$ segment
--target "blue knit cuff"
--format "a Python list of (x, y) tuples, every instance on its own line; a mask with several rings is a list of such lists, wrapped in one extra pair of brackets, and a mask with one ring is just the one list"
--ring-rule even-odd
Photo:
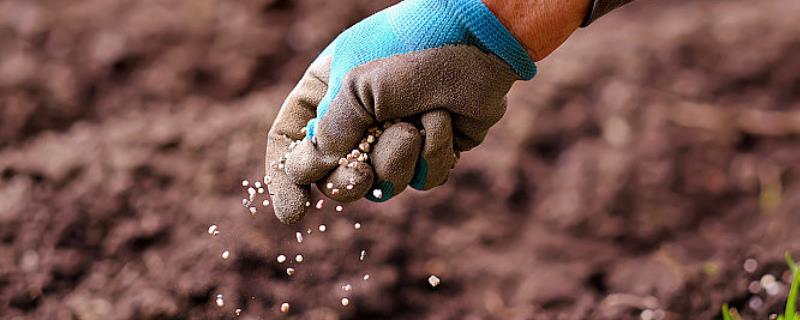
[(536, 66), (524, 48), (518, 41), (480, 0), (450, 0), (453, 7), (468, 30), (477, 37), (484, 48), (498, 56), (512, 67), (521, 79), (526, 80), (532, 79), (536, 73)]

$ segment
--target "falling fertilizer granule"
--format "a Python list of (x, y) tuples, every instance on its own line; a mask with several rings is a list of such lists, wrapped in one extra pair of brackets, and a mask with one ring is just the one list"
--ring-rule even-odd
[(215, 236), (219, 234), (218, 228), (217, 225), (213, 224), (208, 228), (208, 234)]
[(440, 279), (436, 276), (435, 275), (431, 275), (428, 279), (429, 284), (433, 287), (437, 287), (440, 283)]
[(226, 250), (222, 253), (221, 257), (223, 257), (221, 258), (227, 260), (230, 256), (230, 252), (227, 250)]
[(223, 307), (224, 305), (223, 295), (222, 294), (218, 294), (215, 301), (217, 306), (219, 307)]
[(235, 310), (235, 314), (236, 316), (240, 316), (242, 311), (242, 310), (238, 308), (236, 309)]
[[(340, 159), (339, 164), (351, 168), (356, 168), (357, 162), (366, 162), (370, 160), (369, 153), (373, 150), (373, 146), (386, 128), (392, 126), (392, 122), (386, 122), (382, 126), (377, 126), (369, 129), (368, 134), (361, 142), (356, 149), (352, 150), (347, 156)], [(269, 199), (256, 199), (266, 192), (266, 187), (270, 185), (272, 179), (268, 176), (264, 176), (263, 183), (257, 179), (251, 181), (242, 179), (241, 185), (248, 195), (242, 199), (242, 204), (254, 217), (258, 210), (257, 201), (261, 201), (262, 207), (267, 207), (271, 204)], [(332, 194), (353, 190), (360, 185), (351, 177), (347, 184), (337, 185), (331, 182), (326, 183), (323, 188)], [(297, 265), (291, 265), (292, 261), (284, 254), (280, 254), (275, 257), (278, 264), (288, 263), (285, 269), (286, 274), (291, 277), (295, 274)], [(320, 199), (314, 202), (306, 201), (304, 206), (309, 208), (313, 206), (319, 210), (323, 210), (325, 200)], [(285, 156), (278, 161), (274, 161), (269, 164), (270, 168), (284, 169)], [(306, 240), (301, 229), (295, 232), (296, 243), (302, 244)], [(289, 313), (291, 308), (289, 302), (282, 302), (278, 309), (283, 313)], [(371, 194), (376, 198), (383, 198), (383, 189), (372, 189)], [(212, 236), (219, 234), (219, 228), (215, 225), (211, 225), (207, 231)], [(342, 306), (347, 307), (351, 302), (349, 297), (342, 297), (340, 301)], [(304, 259), (303, 254), (295, 254), (294, 263), (302, 263)], [(345, 208), (341, 205), (334, 205), (333, 212), (342, 213)], [(219, 307), (223, 306), (222, 294), (218, 294), (215, 302)], [(320, 232), (327, 232), (327, 224), (319, 224), (317, 228)], [(354, 289), (349, 283), (341, 287), (346, 292), (350, 292)], [(366, 257), (366, 250), (361, 250), (359, 254), (359, 260), (364, 261)], [(358, 231), (362, 226), (360, 222), (353, 222), (353, 228)], [(230, 251), (226, 250), (222, 254), (222, 259), (229, 259)], [(289, 150), (296, 146), (301, 141), (295, 141), (289, 146)], [(363, 274), (363, 281), (369, 280), (370, 274)], [(312, 235), (312, 228), (306, 228), (307, 235)], [(235, 313), (237, 317), (241, 314), (242, 309), (236, 309)]]

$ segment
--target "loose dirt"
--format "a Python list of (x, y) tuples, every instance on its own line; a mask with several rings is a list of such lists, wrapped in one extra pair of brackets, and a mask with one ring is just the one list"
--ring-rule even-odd
[[(287, 317), (309, 319), (630, 319), (714, 319), (723, 301), (741, 309), (748, 318), (764, 319), (781, 308), (785, 293), (770, 295), (762, 285), (786, 284), (783, 250), (800, 253), (800, 138), (800, 44), (796, 23), (800, 2), (793, 0), (746, 1), (639, 1), (582, 31), (540, 65), (537, 79), (515, 85), (509, 99), (509, 111), (480, 148), (463, 154), (448, 184), (429, 192), (408, 191), (387, 203), (358, 202), (339, 214), (331, 206), (310, 213), (302, 225), (290, 227), (278, 223), (267, 206), (252, 215), (241, 206), (243, 184), (261, 198), (253, 179), (245, 185), (241, 178), (262, 175), (265, 134), (282, 101), (317, 52), (347, 26), (390, 3), (386, 1), (249, 0), (81, 1), (1, 0), (0, 11), (0, 318), (77, 319), (233, 318), (252, 319)], [(275, 257), (301, 253), (305, 260), (291, 278)], [(443, 279), (435, 288), (427, 281), (431, 274)], [(357, 259), (364, 248), (370, 252), (367, 261)], [(294, 236), (307, 229), (302, 245)]]

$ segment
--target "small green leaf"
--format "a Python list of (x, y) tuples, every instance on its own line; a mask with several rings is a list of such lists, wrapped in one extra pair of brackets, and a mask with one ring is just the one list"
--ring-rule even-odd
[(727, 303), (724, 303), (722, 306), (722, 312), (723, 320), (733, 320), (733, 319), (730, 313), (729, 307)]
[(796, 319), (796, 306), (798, 294), (798, 288), (800, 285), (800, 269), (796, 269), (793, 275), (793, 279), (786, 306), (785, 315), (786, 319)]
[(798, 295), (798, 291), (800, 290), (800, 267), (799, 269), (789, 253), (787, 251), (786, 255), (786, 259), (792, 272), (792, 282), (787, 301), (786, 305), (785, 314), (785, 319), (791, 319), (795, 320), (798, 318), (796, 312), (796, 307)]

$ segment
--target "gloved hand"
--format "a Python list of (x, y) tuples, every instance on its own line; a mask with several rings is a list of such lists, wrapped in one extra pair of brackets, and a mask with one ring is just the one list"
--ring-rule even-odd
[[(532, 78), (537, 69), (525, 50), (480, 0), (407, 0), (367, 18), (339, 35), (312, 64), (284, 103), (269, 133), (266, 158), (267, 174), (272, 180), (268, 185), (276, 216), (284, 223), (296, 223), (303, 218), (309, 198), (310, 184), (315, 183), (326, 196), (341, 202), (353, 201), (365, 195), (373, 201), (384, 201), (399, 193), (409, 184), (416, 189), (429, 189), (445, 182), (459, 152), (469, 150), (482, 142), (489, 128), (501, 118), (505, 110), (505, 96), (515, 80)], [(342, 162), (342, 158), (358, 147), (370, 127), (395, 118), (405, 121), (387, 128), (369, 152), (369, 162)], [(409, 122), (417, 123), (423, 134)], [(376, 187), (381, 192), (370, 192)]]

